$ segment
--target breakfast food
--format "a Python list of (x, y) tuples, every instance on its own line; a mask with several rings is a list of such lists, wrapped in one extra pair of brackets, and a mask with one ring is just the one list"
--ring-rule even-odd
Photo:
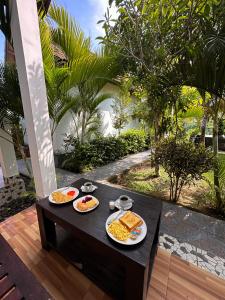
[(97, 202), (97, 200), (90, 196), (86, 196), (85, 198), (77, 203), (77, 208), (81, 211), (86, 211), (96, 206)]
[(66, 193), (68, 194), (67, 195), (74, 197), (74, 195), (77, 193), (74, 191), (70, 191)]
[(52, 199), (57, 203), (65, 203), (73, 199), (73, 196), (66, 194), (61, 193), (63, 192), (55, 191), (57, 192), (52, 192)]
[(142, 223), (142, 221), (137, 215), (130, 211), (128, 211), (118, 220), (130, 231), (131, 231), (138, 226), (140, 226)]
[(130, 237), (130, 233), (128, 229), (118, 220), (115, 220), (109, 225), (108, 230), (115, 238), (121, 241), (125, 241), (126, 240)]
[(131, 211), (127, 211), (122, 217), (118, 218), (120, 219), (116, 218), (108, 223), (108, 232), (112, 234), (117, 240), (121, 241), (125, 241), (130, 238), (132, 240), (136, 240), (141, 233), (142, 233), (142, 229), (141, 226), (143, 223), (142, 219)]
[(136, 240), (139, 235), (140, 235), (142, 230), (141, 231), (141, 227), (137, 227), (139, 228), (135, 228), (135, 229), (131, 231), (130, 237), (132, 240)]

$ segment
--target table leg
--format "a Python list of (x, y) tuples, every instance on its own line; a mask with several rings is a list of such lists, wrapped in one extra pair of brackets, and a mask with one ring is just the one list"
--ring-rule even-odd
[(46, 249), (44, 250), (49, 250), (50, 248), (50, 244), (55, 243), (56, 243), (56, 234), (55, 223), (47, 218), (46, 217), (44, 213), (44, 211), (37, 203), (36, 207), (37, 213), (38, 218), (39, 228), (41, 239), (42, 248)]
[(148, 276), (148, 266), (147, 268), (141, 267), (143, 266), (130, 264), (127, 267), (126, 271), (125, 294), (125, 299), (129, 299), (142, 300), (146, 299), (147, 294)]

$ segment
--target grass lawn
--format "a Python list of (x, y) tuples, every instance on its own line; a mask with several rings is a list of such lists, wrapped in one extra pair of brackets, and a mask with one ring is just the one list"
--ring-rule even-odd
[[(169, 180), (168, 176), (162, 167), (160, 167), (160, 177), (154, 179), (154, 170), (151, 166), (149, 161), (147, 161), (135, 167), (134, 167), (118, 176), (114, 177), (110, 180), (112, 183), (120, 185), (132, 190), (139, 192), (146, 193), (150, 195), (155, 197), (160, 198), (165, 201), (169, 201)], [(209, 185), (206, 180), (200, 180), (189, 186), (185, 186), (182, 191), (178, 204), (183, 206), (188, 207), (206, 214), (222, 218), (224, 219), (224, 217), (217, 214), (212, 207), (209, 202), (209, 194), (210, 190)], [(213, 177), (213, 172), (211, 171), (203, 175), (204, 177), (211, 181)]]

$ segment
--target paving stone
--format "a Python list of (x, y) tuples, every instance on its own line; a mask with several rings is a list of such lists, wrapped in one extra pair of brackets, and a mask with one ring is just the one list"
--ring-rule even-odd
[[(130, 155), (120, 160), (113, 162), (102, 167), (97, 168), (91, 172), (80, 174), (76, 174), (63, 169), (57, 168), (56, 169), (57, 184), (59, 188), (65, 186), (66, 186), (82, 177), (92, 180), (98, 181), (105, 180), (110, 177), (117, 175), (128, 169), (149, 159), (150, 150), (148, 150), (143, 152), (135, 154)], [(29, 175), (26, 168), (23, 160), (19, 160), (17, 161), (19, 172), (27, 177)], [(28, 160), (29, 165), (31, 166), (30, 160)]]

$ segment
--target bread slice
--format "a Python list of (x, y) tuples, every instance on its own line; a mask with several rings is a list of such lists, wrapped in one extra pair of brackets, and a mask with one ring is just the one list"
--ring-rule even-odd
[(142, 224), (142, 220), (136, 215), (132, 212), (131, 211), (127, 211), (119, 220), (124, 226), (126, 226), (129, 231), (131, 231), (138, 226)]

